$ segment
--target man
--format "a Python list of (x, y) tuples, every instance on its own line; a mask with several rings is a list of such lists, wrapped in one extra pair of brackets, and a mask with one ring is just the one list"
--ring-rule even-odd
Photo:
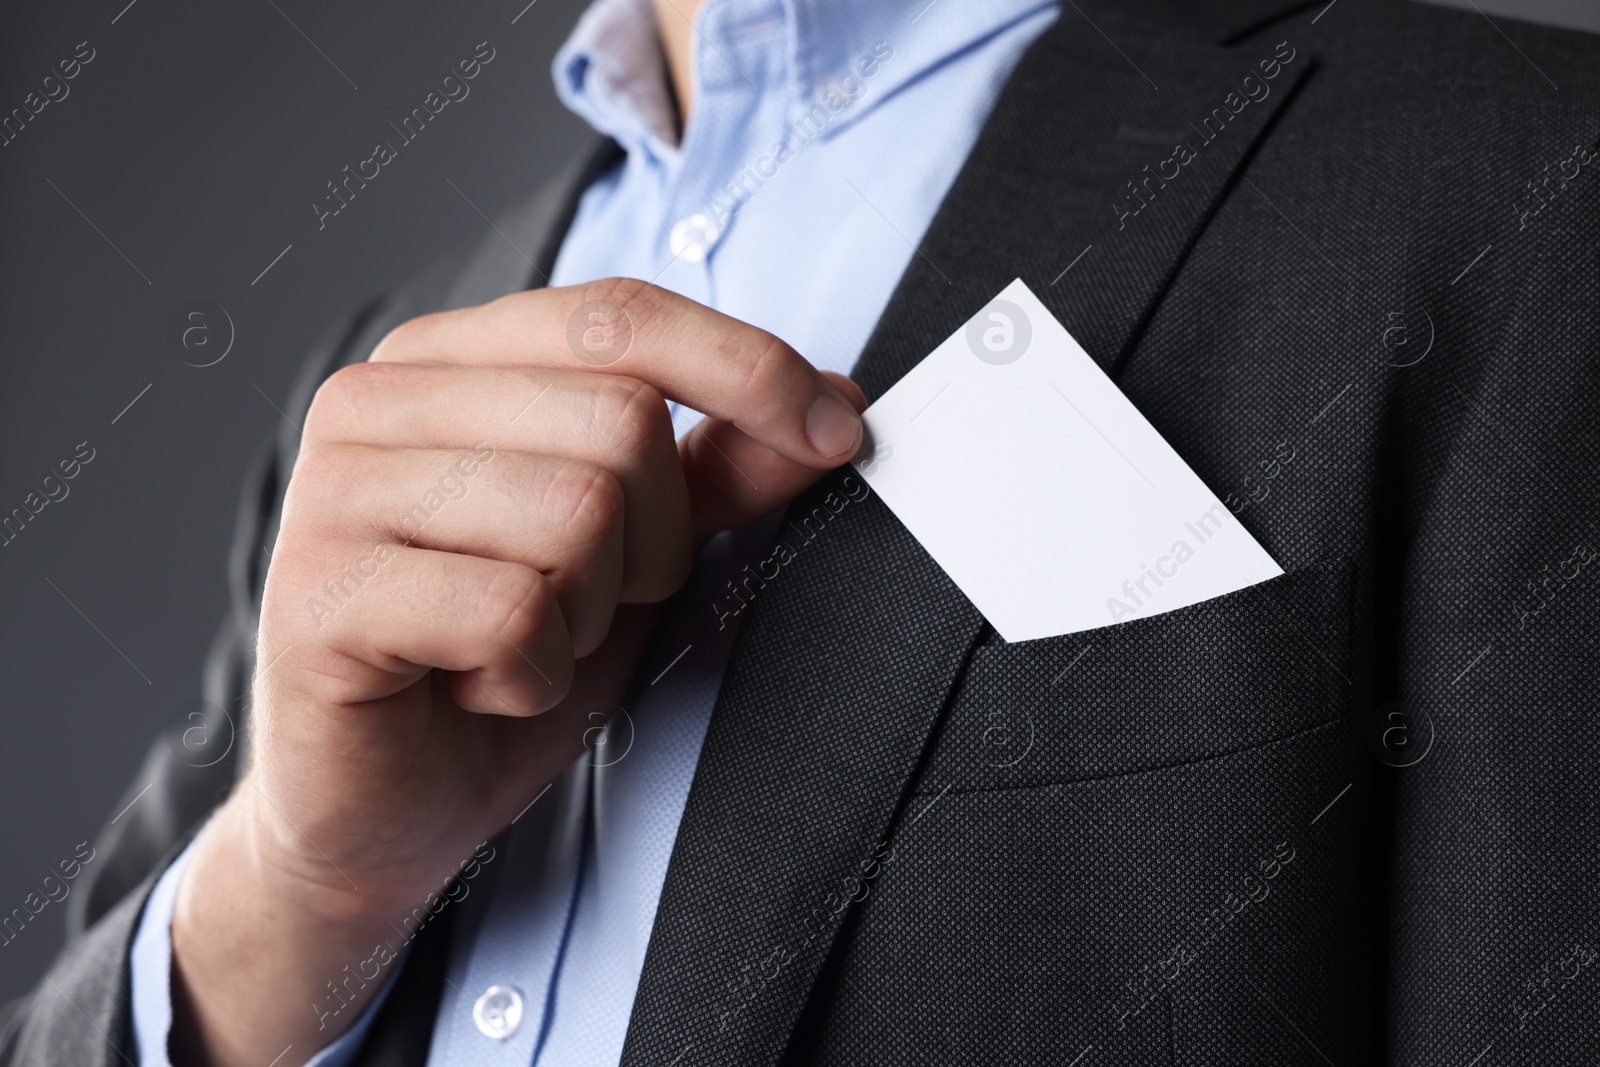
[[(245, 594), (210, 677), (217, 703), (250, 693), (249, 753), (225, 802), (211, 808), (232, 767), (199, 773), (157, 750), (158, 802), (111, 837), (84, 931), (13, 1022), (2, 1062), (231, 1064), (1373, 1063), (1579, 1062), (1600, 1052), (1587, 881), (1599, 811), (1578, 777), (1589, 762), (1600, 603), (1593, 595), (1600, 202), (1593, 39), (1400, 3), (1069, 5), (713, 1), (699, 8), (602, 0), (556, 61), (566, 102), (614, 141), (452, 271), (364, 311), (312, 360), (297, 399), (305, 440), (281, 440), (247, 499), (237, 561)], [(1085, 633), (1006, 644), (844, 462), (862, 442), (857, 412), (1020, 276), (1280, 565), (1282, 577), (1192, 607)]]

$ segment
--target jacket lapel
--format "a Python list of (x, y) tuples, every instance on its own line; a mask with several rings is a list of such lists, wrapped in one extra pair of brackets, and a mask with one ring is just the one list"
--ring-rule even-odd
[[(624, 1065), (776, 1063), (843, 919), (845, 900), (876, 873), (877, 845), (900, 826), (895, 848), (913, 848), (933, 824), (906, 810), (909, 785), (950, 691), (983, 627), (982, 617), (888, 510), (873, 498), (839, 507), (849, 476), (837, 472), (792, 506), (796, 534), (811, 516), (815, 533), (749, 606), (708, 732), (666, 878), (622, 1059)], [(1304, 50), (1270, 82), (1270, 95), (1233, 113), (1226, 102), (1272, 46), (1227, 50), (1180, 41), (1122, 23), (1112, 30), (1127, 62), (1070, 10), (1026, 54), (879, 322), (853, 375), (874, 400), (1015, 277), (1021, 276), (1097, 361), (1114, 376), (1259, 137), (1311, 64)], [(1131, 218), (1119, 214), (1138, 206), (1125, 184), (1155, 172), (1179, 140), (1189, 143), (1194, 157)], [(1193, 128), (1215, 105), (1228, 122), (1209, 142)]]

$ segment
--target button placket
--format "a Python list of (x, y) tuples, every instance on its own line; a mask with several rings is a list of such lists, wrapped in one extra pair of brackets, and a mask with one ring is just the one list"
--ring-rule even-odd
[[(783, 6), (772, 0), (707, 5), (696, 58), (701, 72), (693, 127), (685, 138), (668, 217), (674, 220), (667, 235), (668, 251), (681, 263), (704, 263), (733, 225), (734, 213), (718, 207), (728, 196), (726, 186), (737, 179), (760, 136), (755, 131), (768, 127), (774, 87), (782, 84), (787, 63)], [(701, 146), (719, 146), (710, 156)]]

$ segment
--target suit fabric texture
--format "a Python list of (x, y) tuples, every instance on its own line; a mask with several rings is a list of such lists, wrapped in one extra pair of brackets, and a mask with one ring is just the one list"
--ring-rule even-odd
[[(1020, 63), (864, 350), (853, 376), (874, 399), (1014, 278), (1022, 278), (1283, 568), (1282, 577), (1198, 605), (1085, 633), (1005, 644), (879, 500), (848, 509), (748, 607), (675, 845), (630, 1024), (623, 1064), (1465, 1064), (1584, 1061), (1600, 1056), (1600, 1012), (1588, 867), (1600, 835), (1600, 801), (1591, 785), (1600, 629), (1596, 462), (1600, 460), (1600, 175), (1561, 165), (1598, 140), (1600, 40), (1501, 20), (1515, 47), (1476, 14), (1370, 0), (1323, 4), (1147, 2), (1066, 10)], [(231, 784), (236, 760), (197, 770), (157, 748), (153, 798), (100, 843), (109, 853), (75, 916), (84, 928), (9, 1026), (0, 1065), (116, 1065), (128, 1043), (127, 947), (152, 873)], [(494, 233), (477, 251), (352, 317), (309, 360), (291, 405), (303, 413), (318, 382), (415, 313), (481, 302), (536, 281)], [(207, 695), (231, 707), (248, 677), (262, 562), (297, 441), (285, 430), (251, 475), (233, 562), (236, 606), (213, 655)], [(421, 1066), (439, 993), (447, 921), (426, 931), (360, 1053), (366, 1067)], [(615, 151), (603, 144), (500, 227), (548, 270), (582, 185)], [(1397, 759), (1381, 738), (1398, 721), (1423, 757)], [(792, 505), (800, 519), (838, 485), (837, 472)]]

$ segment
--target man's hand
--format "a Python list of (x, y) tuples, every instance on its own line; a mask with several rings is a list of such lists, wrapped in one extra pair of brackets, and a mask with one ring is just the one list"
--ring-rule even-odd
[[(356, 1019), (390, 972), (365, 983), (346, 981), (408, 917), (581, 753), (600, 713), (612, 711), (635, 669), (657, 609), (687, 578), (696, 548), (715, 531), (750, 522), (780, 506), (858, 448), (865, 397), (845, 377), (821, 374), (781, 341), (760, 330), (641, 282), (618, 280), (510, 295), (485, 306), (417, 318), (392, 331), (366, 363), (343, 368), (321, 387), (309, 412), (264, 593), (248, 772), (205, 833), (181, 888), (173, 925), (176, 1062), (262, 1065), (292, 1045), (280, 1067), (302, 1062)], [(675, 443), (664, 397), (708, 413), (692, 433)]]

